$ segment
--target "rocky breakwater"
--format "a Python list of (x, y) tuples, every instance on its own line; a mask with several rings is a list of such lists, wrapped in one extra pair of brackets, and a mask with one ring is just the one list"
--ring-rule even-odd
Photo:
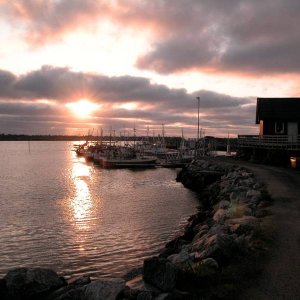
[(247, 287), (250, 281), (258, 275), (263, 265), (263, 259), (266, 255), (271, 245), (272, 237), (272, 219), (267, 207), (271, 205), (271, 200), (262, 186), (250, 171), (239, 166), (223, 165), (203, 160), (199, 160), (190, 164), (179, 173), (177, 180), (182, 182), (187, 187), (199, 192), (200, 204), (198, 213), (191, 217), (183, 235), (176, 238), (167, 244), (165, 250), (159, 256), (148, 259), (144, 262), (143, 277), (145, 281), (168, 294), (175, 299), (181, 297), (187, 299), (237, 299), (239, 291)]
[(59, 276), (53, 270), (41, 268), (18, 268), (8, 272), (0, 281), (0, 299), (3, 300), (113, 300), (125, 290), (125, 280), (121, 279), (101, 279), (91, 282), (90, 277), (84, 277), (74, 278), (68, 281), (64, 278)]

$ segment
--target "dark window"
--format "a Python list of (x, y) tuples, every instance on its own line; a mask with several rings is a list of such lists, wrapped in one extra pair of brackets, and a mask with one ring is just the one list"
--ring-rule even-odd
[(283, 134), (284, 132), (284, 122), (275, 122), (275, 134)]

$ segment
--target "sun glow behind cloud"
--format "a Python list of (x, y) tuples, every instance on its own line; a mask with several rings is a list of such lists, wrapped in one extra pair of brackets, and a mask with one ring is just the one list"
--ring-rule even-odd
[(256, 97), (295, 97), (299, 96), (300, 68), (298, 53), (300, 48), (299, 27), (299, 9), (294, 0), (274, 0), (269, 8), (261, 1), (239, 0), (239, 6), (229, 1), (220, 5), (218, 1), (173, 1), (171, 10), (168, 1), (118, 0), (88, 0), (84, 1), (52, 0), (45, 1), (29, 0), (0, 1), (0, 37), (6, 44), (0, 50), (1, 65), (0, 76), (0, 124), (7, 132), (31, 131), (44, 125), (43, 132), (59, 130), (77, 131), (89, 126), (128, 127), (138, 119), (144, 124), (165, 124), (175, 128), (180, 135), (180, 127), (191, 127), (190, 134), (194, 135), (197, 125), (196, 97), (201, 97), (200, 112), (200, 126), (209, 128), (206, 133), (218, 135), (229, 130), (242, 134), (242, 129), (257, 133), (254, 123)]
[(81, 99), (81, 100), (77, 102), (67, 103), (66, 106), (68, 108), (78, 117), (81, 118), (86, 118), (90, 117), (93, 112), (99, 109), (100, 109), (101, 106), (97, 104), (93, 103), (86, 99)]
[(135, 103), (130, 102), (126, 103), (118, 105), (114, 105), (115, 108), (120, 108), (128, 110), (134, 110), (139, 106)]

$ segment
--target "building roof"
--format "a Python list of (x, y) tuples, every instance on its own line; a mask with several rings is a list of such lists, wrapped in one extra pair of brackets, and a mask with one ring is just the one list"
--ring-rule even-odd
[(300, 98), (257, 98), (256, 117), (256, 124), (259, 124), (260, 120), (271, 120), (294, 121), (300, 121)]

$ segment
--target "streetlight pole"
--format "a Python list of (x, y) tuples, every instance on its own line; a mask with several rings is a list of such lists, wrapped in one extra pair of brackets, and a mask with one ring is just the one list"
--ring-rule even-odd
[(198, 102), (198, 120), (197, 135), (197, 149), (196, 153), (197, 152), (196, 156), (198, 157), (199, 153), (198, 154), (199, 150), (199, 144), (200, 134), (199, 119), (199, 115), (200, 101), (200, 97), (196, 97), (196, 98)]
[(200, 101), (200, 97), (196, 97), (196, 98), (198, 101), (198, 124), (197, 139), (199, 143), (200, 134), (199, 127), (199, 113)]

